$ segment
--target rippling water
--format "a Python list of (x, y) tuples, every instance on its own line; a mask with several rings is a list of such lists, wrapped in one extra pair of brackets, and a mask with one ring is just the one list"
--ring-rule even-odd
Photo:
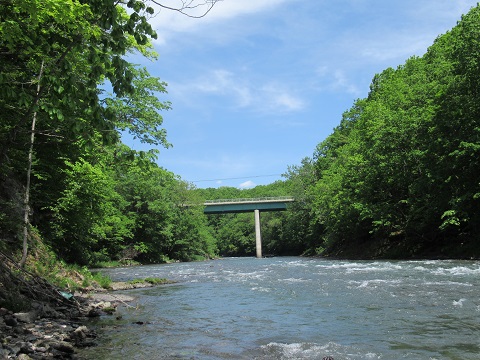
[(97, 328), (100, 336), (98, 347), (85, 350), (81, 355), (89, 359), (319, 359), (331, 355), (335, 360), (352, 359), (480, 359), (480, 261), (346, 261), (287, 257), (263, 259), (247, 258), (231, 258), (207, 262), (173, 264), (114, 269), (106, 271), (114, 280), (128, 280), (136, 278), (159, 277), (179, 281), (175, 284), (125, 292), (136, 297), (133, 308), (120, 308), (121, 320), (104, 316), (90, 325)]

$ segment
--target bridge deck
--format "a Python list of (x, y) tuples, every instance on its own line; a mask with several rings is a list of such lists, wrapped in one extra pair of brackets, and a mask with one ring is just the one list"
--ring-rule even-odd
[(266, 197), (262, 198), (236, 199), (209, 200), (204, 203), (205, 207), (204, 212), (206, 214), (233, 213), (251, 212), (255, 210), (272, 211), (282, 211), (287, 209), (287, 203), (295, 200), (291, 197)]

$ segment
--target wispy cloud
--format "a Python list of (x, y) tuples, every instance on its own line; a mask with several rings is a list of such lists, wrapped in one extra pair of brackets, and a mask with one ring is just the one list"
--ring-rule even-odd
[[(232, 0), (223, 0), (216, 3), (212, 10), (204, 17), (200, 19), (196, 19), (183, 15), (178, 12), (162, 8), (155, 5), (151, 6), (155, 9), (155, 16), (149, 21), (160, 36), (156, 43), (165, 44), (170, 33), (181, 32), (190, 32), (198, 30), (198, 28), (249, 14), (260, 13), (258, 12), (266, 11), (292, 0), (258, 0), (254, 1)], [(177, 8), (181, 5), (181, 1), (177, 0), (163, 0), (163, 4), (172, 8)], [(204, 6), (201, 6), (187, 13), (194, 16), (200, 15), (208, 9)], [(203, 2), (202, 0), (193, 0), (195, 5)]]
[(214, 96), (227, 98), (232, 106), (240, 108), (247, 108), (252, 111), (266, 113), (280, 113), (300, 111), (305, 108), (306, 102), (292, 90), (288, 90), (277, 81), (271, 81), (267, 83), (252, 83), (253, 80), (247, 81), (245, 76), (222, 69), (216, 69), (202, 75), (196, 79), (189, 80), (188, 83), (180, 84), (171, 83), (170, 88), (171, 92), (184, 99), (192, 99), (201, 96)]
[(256, 186), (256, 185), (253, 181), (249, 180), (245, 182), (244, 182), (240, 184), (239, 183), (239, 188), (242, 189), (252, 188)]
[(360, 91), (352, 79), (351, 81), (345, 71), (340, 69), (332, 70), (327, 66), (321, 66), (316, 69), (316, 74), (321, 84), (319, 89), (322, 91), (345, 92), (357, 96), (360, 94)]
[(298, 111), (302, 110), (305, 106), (305, 102), (301, 98), (294, 94), (290, 92), (281, 85), (276, 83), (272, 83), (264, 86), (260, 89), (261, 98), (266, 99), (265, 103), (270, 109), (268, 110), (274, 111), (279, 110), (283, 112)]
[(250, 87), (232, 73), (226, 70), (218, 69), (219, 70), (214, 70), (205, 76), (200, 78), (185, 86), (182, 86), (184, 90), (189, 89), (198, 92), (229, 96), (233, 98), (235, 103), (239, 106), (242, 107), (250, 105), (253, 101)]

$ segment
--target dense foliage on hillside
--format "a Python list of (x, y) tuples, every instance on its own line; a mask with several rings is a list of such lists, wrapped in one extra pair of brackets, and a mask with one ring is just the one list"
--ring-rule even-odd
[(169, 147), (159, 111), (170, 109), (170, 103), (160, 100), (166, 84), (148, 74), (147, 70), (126, 61), (128, 53), (141, 54), (151, 59), (157, 55), (151, 50), (150, 39), (157, 37), (147, 21), (153, 12), (143, 1), (131, 0), (124, 6), (110, 0), (61, 1), (55, 0), (2, 1), (0, 20), (0, 250), (17, 251), (23, 247), (24, 252), (39, 239), (47, 244), (64, 260), (81, 264), (93, 264), (101, 261), (136, 256), (144, 261), (161, 261), (169, 258), (187, 260), (214, 255), (213, 240), (203, 224), (205, 220), (199, 208), (185, 208), (182, 204), (196, 201), (189, 198), (188, 185), (169, 172), (157, 166), (155, 153), (134, 152), (120, 142), (121, 131), (128, 132), (146, 143)]
[(350, 110), (345, 113), (340, 124), (328, 138), (317, 146), (313, 161), (314, 184), (308, 189), (314, 221), (322, 225), (322, 248), (328, 253), (364, 256), (423, 256), (427, 255), (458, 256), (478, 256), (480, 252), (480, 107), (480, 7), (477, 6), (461, 19), (455, 28), (438, 38), (423, 57), (412, 57), (396, 69), (387, 69), (373, 78), (368, 98), (357, 100)]
[(86, 0), (79, 2), (51, 0), (4, 0), (0, 20), (0, 251), (14, 252), (19, 259), (40, 241), (65, 261), (85, 265), (130, 258), (143, 262), (204, 259), (219, 255), (254, 255), (254, 214), (203, 215), (203, 200), (293, 195), (296, 200), (286, 212), (261, 213), (264, 254), (317, 254), (357, 257), (480, 256), (480, 216), (480, 6), (475, 7), (448, 33), (438, 38), (423, 57), (412, 57), (396, 69), (388, 69), (374, 77), (367, 97), (356, 101), (343, 117), (333, 133), (318, 145), (312, 157), (288, 168), (283, 181), (246, 190), (224, 187), (216, 189), (195, 189), (172, 173), (156, 165), (157, 152), (137, 152), (121, 143), (121, 132), (127, 132), (153, 146), (169, 147), (160, 112), (170, 109), (170, 104), (163, 100), (166, 84), (148, 74), (147, 70), (127, 62), (129, 52), (155, 58), (149, 41), (156, 36), (147, 21), (153, 10), (139, 0), (130, 0), (125, 8), (110, 0)]

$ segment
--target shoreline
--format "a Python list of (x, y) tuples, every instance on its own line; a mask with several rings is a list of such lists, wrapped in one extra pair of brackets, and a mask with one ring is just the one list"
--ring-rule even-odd
[(114, 293), (118, 291), (140, 288), (154, 287), (160, 285), (147, 282), (128, 283), (124, 282), (113, 282), (110, 290), (90, 289), (73, 293), (61, 303), (41, 301), (33, 301), (30, 311), (20, 312), (14, 312), (5, 308), (0, 308), (0, 360), (9, 359), (33, 360), (40, 359), (83, 359), (77, 355), (78, 349), (96, 346), (97, 333), (86, 326), (87, 319), (107, 315), (113, 315), (119, 306), (130, 306), (128, 303), (136, 299), (132, 296)]

